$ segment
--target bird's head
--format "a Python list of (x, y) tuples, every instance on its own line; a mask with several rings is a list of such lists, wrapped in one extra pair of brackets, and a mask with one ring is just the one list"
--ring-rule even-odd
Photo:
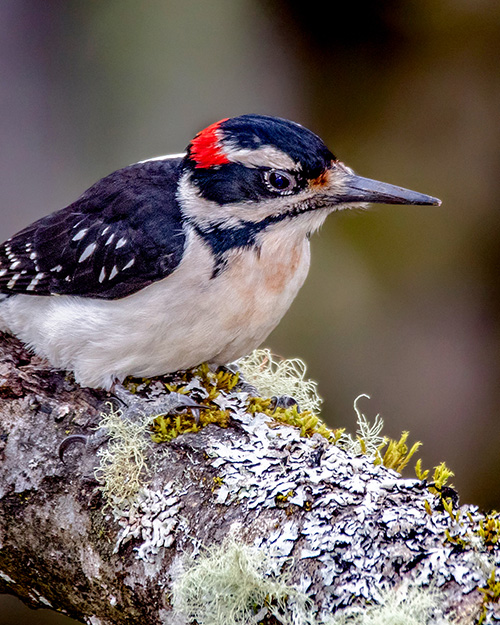
[(185, 215), (200, 231), (211, 231), (215, 228), (249, 231), (262, 230), (273, 224), (292, 222), (307, 233), (319, 227), (330, 212), (365, 203), (418, 204), (436, 205), (441, 203), (435, 198), (392, 185), (357, 176), (352, 170), (337, 160), (319, 137), (299, 124), (284, 119), (258, 115), (243, 115), (214, 123), (196, 135), (187, 148), (179, 194)]

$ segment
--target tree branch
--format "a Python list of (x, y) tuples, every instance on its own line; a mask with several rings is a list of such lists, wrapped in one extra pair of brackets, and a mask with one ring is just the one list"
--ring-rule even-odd
[[(153, 422), (148, 402), (143, 402), (145, 414), (124, 414), (106, 404), (110, 394), (77, 386), (70, 377), (28, 353), (16, 339), (4, 336), (0, 342), (0, 591), (15, 594), (31, 607), (51, 607), (87, 624), (181, 624), (195, 618), (199, 623), (236, 623), (250, 614), (267, 623), (333, 623), (335, 618), (366, 614), (368, 610), (426, 609), (431, 623), (456, 615), (461, 623), (493, 619), (498, 595), (493, 573), (499, 564), (500, 521), (493, 517), (485, 518), (473, 507), (453, 508), (452, 500), (432, 493), (423, 481), (403, 478), (394, 471), (373, 464), (371, 457), (349, 454), (317, 434), (307, 438), (296, 428), (277, 423), (265, 413), (247, 413), (248, 394), (243, 387), (206, 389), (198, 378), (191, 379), (190, 394), (197, 401), (211, 402), (215, 412), (227, 415), (228, 427), (212, 424), (163, 443), (153, 443), (148, 430)], [(72, 445), (60, 461), (57, 448), (68, 433), (94, 434), (87, 446)], [(97, 439), (92, 429), (100, 423), (109, 438)], [(142, 487), (134, 495), (133, 468)]]

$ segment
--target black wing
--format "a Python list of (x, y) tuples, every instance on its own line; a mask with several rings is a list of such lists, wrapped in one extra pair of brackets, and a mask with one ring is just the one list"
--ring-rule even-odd
[(175, 158), (135, 164), (117, 171), (96, 183), (71, 205), (35, 222), (0, 246), (0, 292), (42, 295), (66, 294), (108, 299), (125, 297), (170, 274), (180, 262), (185, 244), (185, 238), (179, 206), (175, 194), (181, 170), (181, 158)]

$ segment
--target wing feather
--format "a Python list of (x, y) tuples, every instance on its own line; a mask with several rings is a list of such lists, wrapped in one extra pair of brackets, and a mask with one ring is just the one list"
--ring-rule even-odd
[(181, 158), (160, 161), (147, 161), (117, 171), (96, 183), (71, 205), (33, 223), (0, 246), (0, 292), (42, 295), (60, 295), (65, 294), (108, 299), (125, 297), (170, 274), (180, 262), (185, 244), (185, 237), (180, 210), (175, 194), (181, 170)]

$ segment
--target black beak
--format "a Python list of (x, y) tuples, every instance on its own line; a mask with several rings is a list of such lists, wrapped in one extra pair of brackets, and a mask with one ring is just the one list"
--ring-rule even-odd
[(434, 205), (441, 205), (441, 201), (437, 198), (396, 186), (352, 174), (345, 179), (340, 201), (348, 203), (353, 202), (363, 202), (393, 204)]

